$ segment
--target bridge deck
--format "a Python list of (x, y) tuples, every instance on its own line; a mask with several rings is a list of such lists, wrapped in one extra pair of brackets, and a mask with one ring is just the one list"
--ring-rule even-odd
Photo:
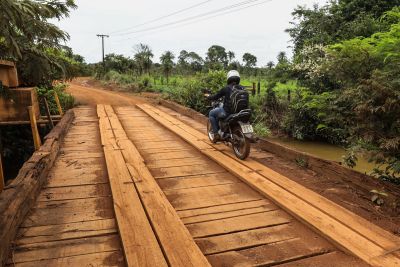
[[(96, 108), (85, 107), (75, 108), (76, 118), (65, 139), (62, 151), (49, 176), (49, 183), (42, 191), (34, 207), (21, 227), (8, 261), (9, 266), (125, 266), (206, 266), (202, 256), (213, 266), (365, 266), (362, 261), (344, 253), (323, 237), (313, 231), (256, 190), (223, 167), (172, 131), (166, 128), (136, 106), (120, 107), (101, 106), (96, 114)], [(162, 110), (191, 125), (192, 129), (204, 130), (204, 126), (167, 109)]]

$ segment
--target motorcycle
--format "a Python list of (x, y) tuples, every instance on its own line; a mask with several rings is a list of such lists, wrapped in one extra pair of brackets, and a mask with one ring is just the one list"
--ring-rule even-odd
[[(231, 114), (224, 119), (219, 120), (219, 124), (220, 128), (223, 133), (219, 140), (216, 138), (213, 132), (210, 120), (208, 120), (207, 125), (207, 130), (208, 136), (211, 142), (214, 143), (221, 141), (232, 145), (233, 151), (236, 157), (242, 160), (246, 159), (249, 156), (251, 143), (255, 143), (257, 139), (254, 134), (253, 128), (250, 122), (251, 113), (251, 109), (246, 109), (239, 112), (240, 113)], [(207, 107), (208, 113), (213, 109), (217, 107), (222, 107), (224, 102), (220, 99), (216, 101), (212, 101), (210, 106)], [(207, 97), (211, 94), (207, 90), (204, 94), (205, 97)]]

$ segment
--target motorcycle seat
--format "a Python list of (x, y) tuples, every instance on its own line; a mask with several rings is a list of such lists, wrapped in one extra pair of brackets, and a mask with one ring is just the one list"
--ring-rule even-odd
[(246, 122), (250, 119), (251, 113), (251, 109), (247, 109), (243, 110), (238, 113), (231, 114), (223, 120), (226, 122), (230, 122), (240, 120), (244, 120), (242, 121)]

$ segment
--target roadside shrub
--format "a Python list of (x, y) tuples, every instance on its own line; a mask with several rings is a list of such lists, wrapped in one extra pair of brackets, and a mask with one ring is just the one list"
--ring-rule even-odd
[[(51, 88), (46, 87), (42, 87), (36, 88), (37, 90), (38, 96), (40, 100), (42, 96), (46, 98), (49, 105), (50, 111), (53, 114), (58, 114), (58, 111), (54, 95), (55, 91), (59, 97), (60, 103), (64, 111), (73, 108), (75, 101), (74, 97), (70, 94), (66, 92), (66, 90), (68, 86), (69, 85), (64, 83), (60, 83), (55, 85)], [(41, 107), (41, 114), (45, 114), (44, 106), (42, 104)]]

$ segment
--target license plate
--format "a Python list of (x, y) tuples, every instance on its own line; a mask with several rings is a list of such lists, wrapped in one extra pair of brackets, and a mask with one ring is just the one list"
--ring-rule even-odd
[(249, 133), (253, 133), (254, 132), (253, 128), (251, 124), (241, 124), (241, 128), (243, 133), (245, 134)]

